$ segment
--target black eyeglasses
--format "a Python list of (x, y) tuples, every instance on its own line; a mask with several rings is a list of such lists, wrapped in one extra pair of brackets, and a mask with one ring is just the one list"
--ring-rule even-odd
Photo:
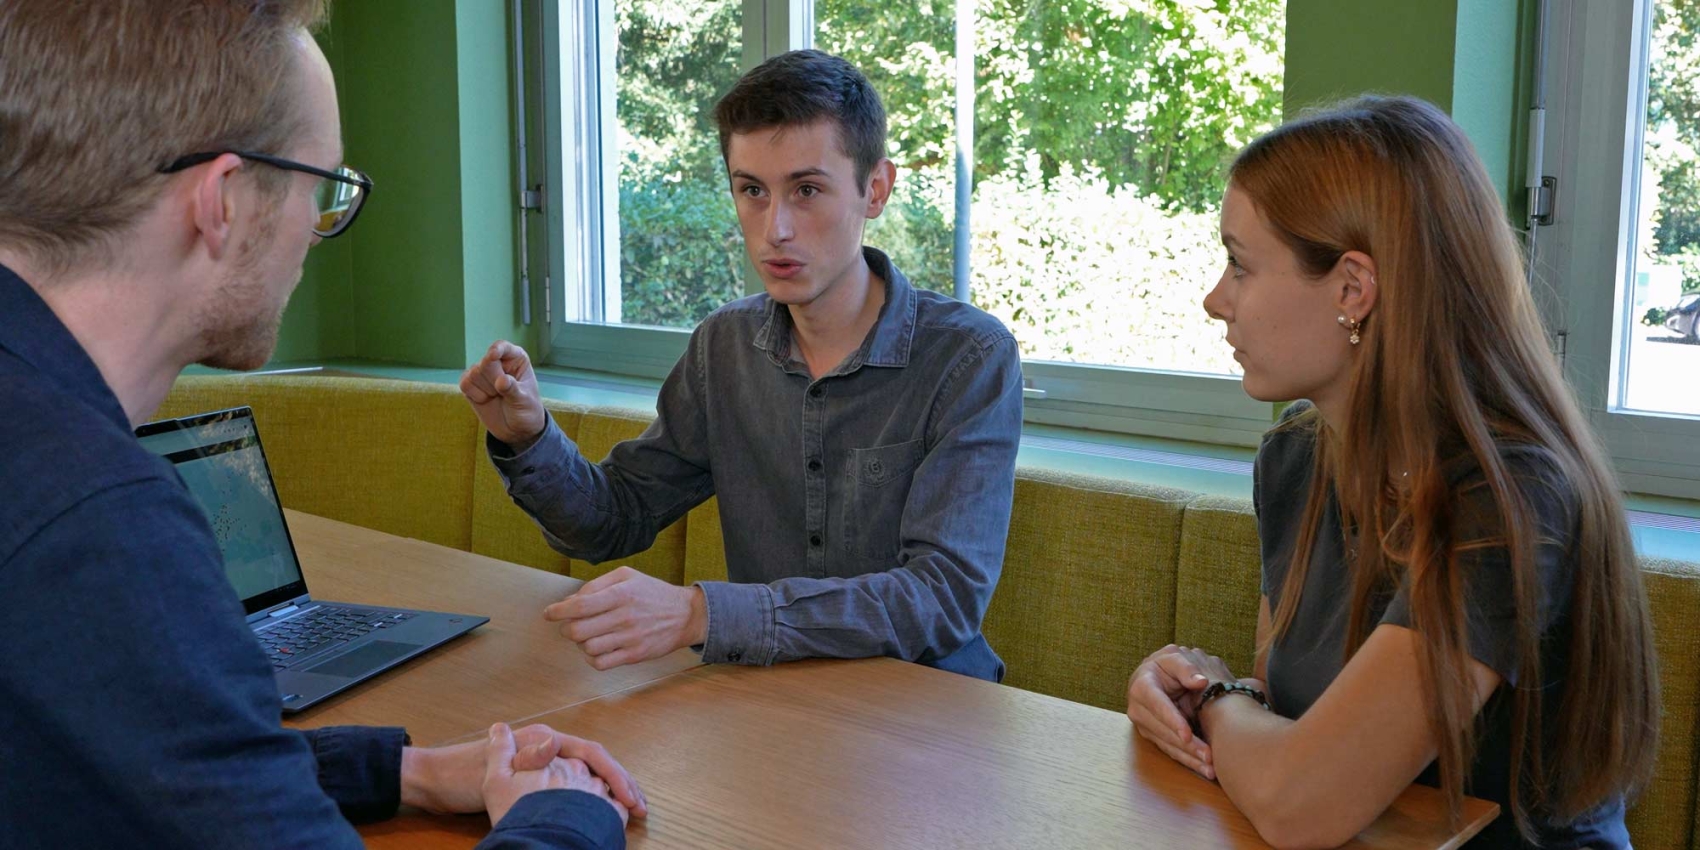
[(322, 178), (314, 190), (318, 220), (313, 232), (324, 239), (339, 235), (351, 225), (373, 189), (373, 181), (363, 173), (343, 165), (334, 172), (270, 155), (240, 151), (199, 152), (185, 156), (160, 169), (160, 173), (175, 173), (213, 160), (227, 153), (285, 170), (305, 173)]

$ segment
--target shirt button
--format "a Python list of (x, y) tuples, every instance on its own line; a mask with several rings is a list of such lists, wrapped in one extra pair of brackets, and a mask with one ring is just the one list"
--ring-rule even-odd
[(728, 662), (732, 663), (736, 663), (740, 662), (742, 657), (741, 652), (735, 651), (728, 653), (727, 658)]
[(824, 390), (818, 385), (811, 386), (808, 393), (811, 397), (819, 398), (823, 394)]
[(818, 547), (822, 546), (822, 537), (818, 534), (812, 534), (809, 539), (811, 546)]
[(812, 472), (818, 472), (824, 467), (818, 458), (812, 458), (808, 461), (807, 466), (808, 470)]

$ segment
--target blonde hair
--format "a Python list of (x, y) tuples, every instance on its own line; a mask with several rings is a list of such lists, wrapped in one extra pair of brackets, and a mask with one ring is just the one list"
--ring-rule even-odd
[[(1462, 560), (1485, 547), (1506, 552), (1517, 609), (1516, 687), (1512, 689), (1511, 798), (1518, 828), (1532, 840), (1531, 810), (1566, 822), (1646, 781), (1653, 766), (1659, 717), (1655, 651), (1647, 603), (1614, 474), (1562, 376), (1522, 272), (1522, 258), (1494, 187), (1463, 131), (1437, 108), (1411, 97), (1363, 97), (1284, 125), (1247, 146), (1231, 168), (1230, 181), (1247, 194), (1313, 279), (1332, 271), (1346, 251), (1362, 251), (1376, 260), (1379, 298), (1355, 352), (1348, 420), (1338, 433), (1313, 413), (1298, 425), (1317, 429), (1315, 468), (1303, 523), (1274, 617), (1275, 638), (1291, 626), (1329, 494), (1337, 497), (1344, 527), (1359, 532), (1346, 639), (1348, 657), (1368, 638), (1372, 603), (1396, 586), (1408, 593), (1430, 728), (1437, 743), (1441, 783), (1457, 817), (1475, 750), (1475, 713), (1469, 663)], [(1566, 687), (1556, 709), (1544, 702), (1540, 652), (1541, 581), (1535, 560), (1542, 536), (1527, 489), (1544, 483), (1515, 478), (1500, 452), (1505, 445), (1538, 446), (1555, 459), (1563, 503), (1574, 511), (1568, 555), (1575, 567), (1567, 606), (1570, 623), (1568, 683), (1612, 682), (1610, 687)], [(1498, 516), (1456, 518), (1466, 492), (1445, 473), (1461, 464), (1478, 468)], [(1491, 529), (1491, 538), (1463, 539), (1471, 527)]]
[[(110, 259), (110, 238), (134, 222), (156, 197), (167, 179), (158, 169), (188, 153), (234, 149), (279, 154), (305, 124), (293, 81), (294, 37), (325, 22), (329, 0), (8, 0), (0, 5), (0, 183), (0, 244), (18, 250), (46, 271), (60, 272), (82, 263)], [(282, 178), (256, 169), (261, 184), (275, 191)]]

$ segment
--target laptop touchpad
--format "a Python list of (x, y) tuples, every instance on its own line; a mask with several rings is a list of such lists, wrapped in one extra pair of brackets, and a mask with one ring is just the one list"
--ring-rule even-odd
[(420, 645), (376, 640), (368, 644), (329, 661), (305, 670), (309, 673), (352, 678), (375, 670), (390, 661), (418, 650)]

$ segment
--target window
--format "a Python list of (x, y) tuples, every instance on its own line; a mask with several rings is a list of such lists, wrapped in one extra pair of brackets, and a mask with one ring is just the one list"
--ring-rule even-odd
[(686, 328), (751, 287), (710, 113), (713, 104), (745, 68), (786, 49), (812, 45), (844, 56), (867, 72), (888, 107), (891, 155), (900, 168), (894, 203), (868, 228), (867, 243), (887, 251), (917, 285), (951, 293), (963, 268), (968, 298), (1012, 327), (1023, 349), (1028, 421), (1253, 446), (1272, 419), (1272, 406), (1245, 397), (1219, 325), (1207, 319), (1200, 304), (1225, 263), (1215, 230), (1225, 165), (1236, 149), (1279, 120), (1286, 1), (1134, 4), (1076, 0), (1046, 4), (993, 0), (969, 2), (972, 138), (960, 188), (971, 188), (967, 256), (957, 255), (957, 2), (880, 3), (869, 0), (542, 0), (554, 19), (546, 24), (545, 103), (561, 127), (544, 146), (559, 165), (549, 197), (571, 199), (567, 212), (551, 205), (551, 364), (658, 378), (683, 352)]
[[(1040, 4), (1007, 0), (972, 1), (965, 21), (956, 2), (895, 4), (866, 0), (816, 0), (816, 47), (845, 56), (866, 72), (885, 101), (899, 179), (891, 208), (870, 226), (866, 242), (886, 250), (918, 285), (950, 293), (964, 264), (955, 254), (959, 173), (971, 186), (966, 284), (968, 299), (1006, 323), (1021, 344), (1026, 378), (1044, 396), (1027, 402), (1029, 421), (1253, 446), (1270, 421), (1271, 408), (1244, 396), (1220, 324), (1207, 319), (1200, 304), (1225, 264), (1216, 229), (1226, 163), (1241, 146), (1279, 121), (1286, 2), (1124, 4), (1077, 0)], [(964, 169), (957, 164), (957, 114), (974, 115)], [(974, 85), (957, 91), (958, 44), (967, 50)]]
[(615, 72), (620, 243), (618, 270), (621, 309), (609, 311), (603, 321), (681, 328), (692, 328), (718, 306), (743, 295), (743, 253), (720, 155), (712, 111), (714, 103), (739, 78), (741, 4), (735, 0), (618, 0), (613, 4), (618, 45)]
[(1548, 46), (1556, 59), (1549, 74), (1547, 159), (1557, 165), (1558, 191), (1553, 226), (1537, 233), (1539, 275), (1552, 284), (1548, 318), (1565, 359), (1566, 373), (1605, 440), (1627, 487), (1634, 492), (1700, 498), (1700, 348), (1692, 317), (1700, 288), (1700, 47), (1700, 8), (1670, 0), (1599, 3), (1552, 0)]
[[(544, 4), (561, 38), (550, 40), (544, 72), (547, 114), (554, 118), (544, 143), (559, 184), (553, 195), (572, 201), (557, 226), (563, 242), (584, 258), (561, 276), (563, 296), (556, 318), (571, 322), (690, 328), (720, 304), (742, 294), (743, 259), (719, 158), (711, 106), (740, 74), (741, 4), (735, 0), (556, 0)], [(563, 43), (582, 45), (583, 50), (562, 50)]]
[(1620, 318), (1626, 343), (1620, 406), (1628, 410), (1700, 415), (1700, 289), (1700, 52), (1691, 43), (1700, 25), (1700, 8), (1661, 0), (1652, 6), (1644, 65), (1637, 77), (1646, 101), (1637, 111), (1639, 143), (1631, 148), (1633, 185), (1631, 207), (1634, 226), (1628, 233), (1629, 274), (1628, 309)]
[[(973, 88), (970, 297), (1014, 330), (1028, 360), (1093, 364), (1225, 375), (1238, 374), (1219, 325), (1204, 314), (1200, 303), (1223, 269), (1224, 256), (1216, 233), (1224, 167), (1238, 149), (1280, 120), (1285, 2), (1122, 4), (1077, 0), (1040, 4), (1019, 0), (970, 2)], [(895, 4), (869, 0), (817, 0), (817, 47), (849, 58), (868, 73), (885, 99), (900, 178), (894, 208), (870, 228), (868, 243), (885, 248), (922, 285), (950, 293), (954, 231), (957, 11), (955, 2)]]
[[(549, 298), (546, 363), (654, 379), (665, 375), (684, 349), (688, 329), (716, 306), (760, 286), (747, 270), (710, 117), (712, 104), (743, 70), (780, 51), (812, 45), (844, 55), (868, 73), (886, 101), (899, 180), (894, 202), (867, 232), (919, 285), (947, 292), (966, 282), (968, 297), (1009, 325), (1023, 346), (1028, 421), (1233, 445), (1255, 445), (1274, 411), (1244, 396), (1215, 326), (1198, 306), (1224, 259), (1214, 240), (1222, 167), (1239, 146), (1279, 119), (1286, 0), (1229, 3), (975, 0), (965, 32), (958, 33), (956, 0), (890, 4), (857, 0), (518, 0), (541, 19), (531, 100), (546, 119), (529, 135), (546, 202), (527, 262)], [(1545, 172), (1557, 178), (1553, 224), (1535, 229), (1536, 289), (1570, 379), (1631, 491), (1700, 499), (1700, 149), (1700, 6), (1669, 0), (1547, 0)], [(958, 156), (957, 109), (973, 116), (965, 158)], [(956, 87), (958, 52), (973, 66), (969, 83)], [(960, 259), (956, 229), (965, 213), (969, 238)]]

